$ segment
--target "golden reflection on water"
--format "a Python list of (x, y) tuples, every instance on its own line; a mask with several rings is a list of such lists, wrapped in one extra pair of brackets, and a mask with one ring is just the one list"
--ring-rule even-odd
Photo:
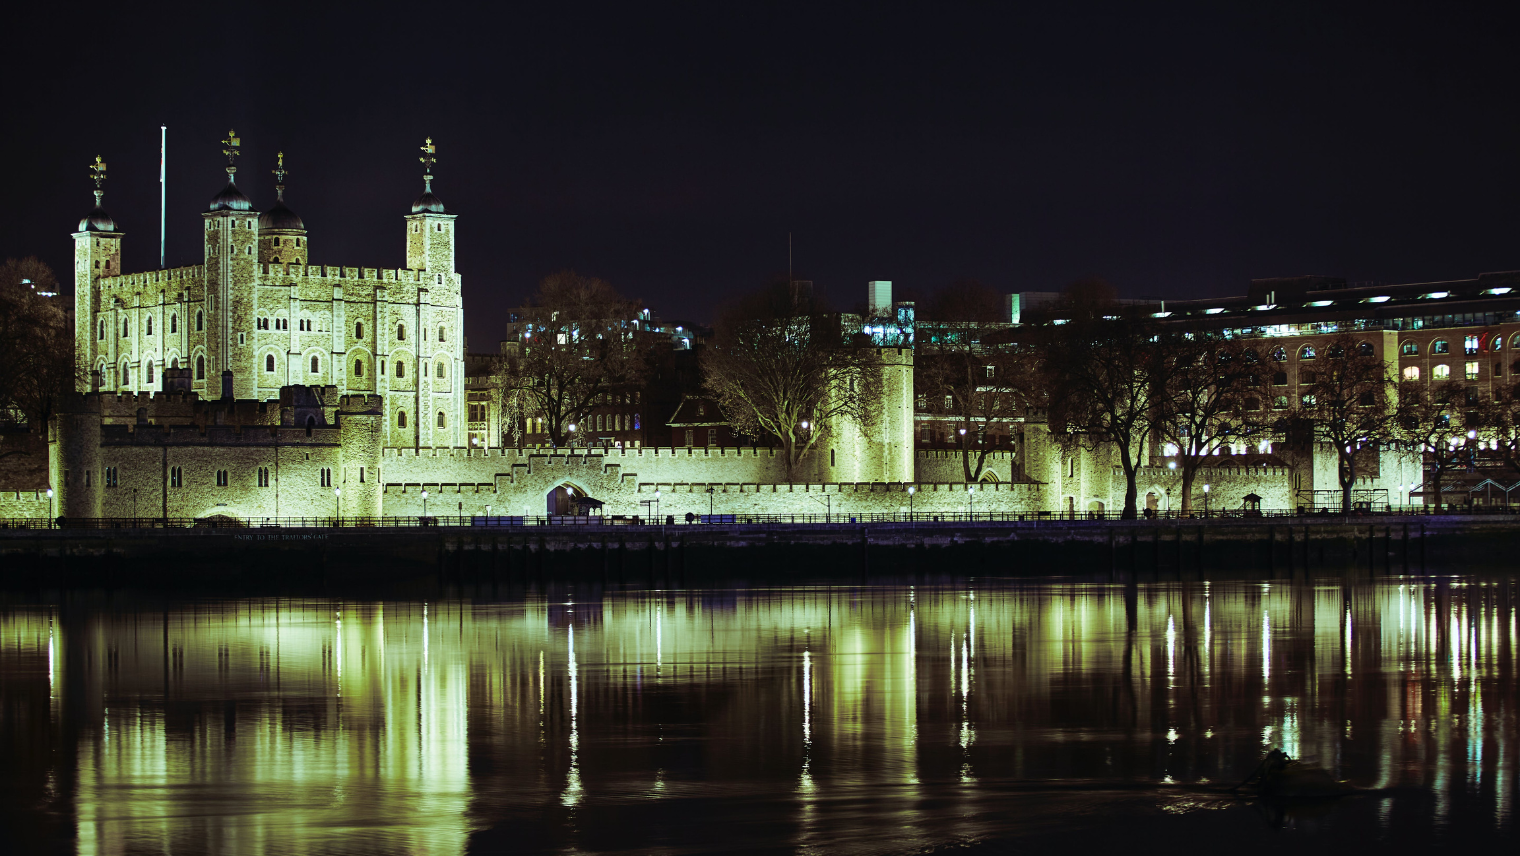
[[(11, 607), (0, 614), (0, 690), (48, 726), (54, 761), (34, 777), (74, 824), (77, 851), (464, 853), (474, 833), (506, 832), (523, 849), (699, 851), (738, 835), (749, 847), (904, 852), (1067, 821), (1101, 810), (1104, 787), (1173, 784), (1195, 790), (1231, 785), (1272, 745), (1319, 763), (1362, 788), (1418, 788), (1433, 799), (1403, 810), (1394, 795), (1379, 801), (1376, 824), (1408, 810), (1437, 832), (1456, 821), (1510, 830), (1515, 779), (1515, 612), (1510, 584), (1461, 579), (1352, 586), (1288, 584), (1037, 585), (609, 593), (583, 601), (561, 595), (505, 604), (255, 600), (118, 608)], [(1036, 783), (1087, 783), (1095, 793), (1052, 817), (1008, 811)], [(1152, 800), (1173, 813), (1193, 810), (1158, 791)], [(9, 722), (3, 740), (32, 738)]]

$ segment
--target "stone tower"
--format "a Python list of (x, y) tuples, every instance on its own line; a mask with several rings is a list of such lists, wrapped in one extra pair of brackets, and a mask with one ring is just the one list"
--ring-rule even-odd
[[(111, 347), (119, 340), (119, 331), (109, 328), (100, 301), (98, 281), (102, 277), (121, 273), (121, 241), (124, 236), (103, 208), (103, 182), (106, 177), (107, 164), (98, 156), (90, 168), (96, 187), (94, 192), (96, 203), (94, 209), (79, 222), (78, 229), (73, 235), (75, 247), (75, 337), (78, 362), (87, 369), (76, 381), (76, 392), (90, 392), (89, 373), (104, 359), (110, 372), (115, 364), (115, 354)], [(108, 384), (115, 386), (114, 378), (108, 378)]]
[(874, 347), (858, 344), (869, 356), (871, 392), (879, 397), (867, 407), (868, 417), (861, 421), (846, 417), (837, 419), (816, 449), (821, 451), (817, 459), (821, 482), (914, 482), (915, 457), (913, 439), (913, 350), (905, 347)]
[(235, 184), (236, 157), (240, 155), (240, 139), (230, 130), (223, 152), (228, 158), (227, 172), (229, 177), (228, 185), (212, 199), (205, 214), (205, 307), (203, 320), (199, 315), (192, 320), (198, 333), (204, 324), (204, 349), (189, 357), (194, 376), (195, 389), (204, 397), (219, 398), (221, 372), (233, 371), (235, 398), (253, 398), (255, 391), (252, 363), (253, 350), (246, 338), (249, 333), (234, 321), (253, 317), (254, 278), (258, 261), (258, 217), (250, 201)]
[(463, 400), (464, 396), (463, 321), (460, 278), (455, 271), (455, 216), (431, 190), (437, 147), (429, 137), (423, 146), (424, 192), (414, 200), (407, 221), (407, 268), (419, 272), (416, 321), (417, 441), (420, 446), (464, 446)]
[(286, 206), (283, 196), (285, 189), (285, 177), (288, 173), (283, 164), (283, 151), (277, 154), (277, 168), (272, 171), (276, 178), (276, 201), (274, 206), (258, 217), (258, 257), (261, 264), (308, 264), (309, 254), (307, 233), (302, 219)]

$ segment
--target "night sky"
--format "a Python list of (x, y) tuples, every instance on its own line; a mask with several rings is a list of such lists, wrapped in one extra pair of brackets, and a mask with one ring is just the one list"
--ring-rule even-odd
[(159, 124), (169, 125), (168, 265), (200, 262), (199, 214), (225, 181), (219, 140), (234, 126), (245, 142), (238, 182), (261, 209), (272, 204), (274, 152), (286, 152), (289, 204), (307, 222), (314, 264), (401, 266), (404, 215), (421, 188), (417, 146), (430, 134), (440, 147), (435, 190), (459, 217), (459, 253), (473, 351), (492, 348), (504, 310), (521, 302), (542, 275), (566, 267), (605, 278), (668, 318), (708, 319), (725, 297), (787, 267), (787, 232), (794, 233), (797, 276), (815, 280), (839, 304), (861, 300), (867, 279), (888, 279), (919, 293), (968, 275), (1004, 291), (1057, 289), (1078, 277), (1103, 276), (1127, 296), (1186, 297), (1243, 293), (1250, 278), (1315, 273), (1386, 282), (1450, 279), (1519, 267), (1520, 69), (1510, 20), (1452, 3), (1331, 11), (1318, 4), (1267, 2), (1148, 9), (1149, 4), (844, 5), (583, 3), (456, 13), (451, 3), (330, 10), (323, 4), (204, 4), (192, 11), (31, 3), (7, 11), (4, 205), (0, 207), (0, 256), (37, 254), (67, 273), (71, 232), (92, 203), (86, 165), (98, 153), (111, 164), (105, 206), (125, 232), (127, 271), (157, 267)]

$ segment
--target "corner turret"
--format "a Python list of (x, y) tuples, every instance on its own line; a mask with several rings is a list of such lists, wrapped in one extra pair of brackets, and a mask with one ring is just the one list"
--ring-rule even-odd
[[(93, 329), (100, 302), (98, 282), (101, 278), (118, 275), (121, 271), (121, 242), (124, 234), (118, 231), (113, 219), (103, 209), (103, 183), (106, 178), (107, 164), (98, 155), (90, 168), (95, 187), (95, 208), (81, 220), (73, 236), (75, 245), (74, 283), (75, 299), (75, 339), (81, 364), (91, 369), (101, 368), (107, 346), (115, 339), (108, 337), (106, 328)], [(76, 392), (90, 392), (90, 381), (83, 371), (76, 382)]]
[(212, 201), (209, 210), (202, 215), (205, 221), (205, 285), (206, 289), (205, 376), (197, 369), (196, 391), (208, 398), (215, 398), (220, 391), (214, 384), (224, 371), (233, 371), (236, 398), (253, 398), (255, 393), (255, 378), (252, 372), (254, 345), (247, 340), (247, 332), (234, 323), (234, 319), (254, 317), (254, 284), (257, 265), (258, 219), (251, 203), (235, 185), (236, 159), (240, 154), (240, 138), (230, 130), (222, 151), (228, 158), (227, 172), (230, 182)]
[(454, 273), (455, 267), (455, 238), (454, 231), (456, 215), (446, 209), (441, 200), (432, 192), (433, 168), (436, 163), (436, 146), (429, 137), (421, 148), (424, 156), (418, 159), (424, 166), (424, 192), (412, 203), (411, 214), (407, 215), (407, 269), (428, 271), (427, 287), (457, 289)]

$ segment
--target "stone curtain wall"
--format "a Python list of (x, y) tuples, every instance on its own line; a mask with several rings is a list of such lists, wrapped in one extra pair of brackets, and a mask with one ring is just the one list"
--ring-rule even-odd
[[(1210, 484), (1207, 506), (1212, 511), (1242, 509), (1245, 495), (1254, 493), (1262, 498), (1261, 511), (1285, 511), (1294, 509), (1292, 470), (1286, 467), (1237, 467), (1225, 465), (1204, 468), (1197, 474), (1193, 486), (1192, 509), (1201, 513), (1205, 507), (1203, 485)], [(1146, 507), (1146, 492), (1157, 492), (1160, 510), (1181, 510), (1182, 504), (1180, 472), (1166, 467), (1142, 467), (1137, 472), (1137, 505), (1142, 512)], [(1113, 509), (1122, 509), (1123, 474), (1116, 468), (1115, 479), (1120, 488)]]

